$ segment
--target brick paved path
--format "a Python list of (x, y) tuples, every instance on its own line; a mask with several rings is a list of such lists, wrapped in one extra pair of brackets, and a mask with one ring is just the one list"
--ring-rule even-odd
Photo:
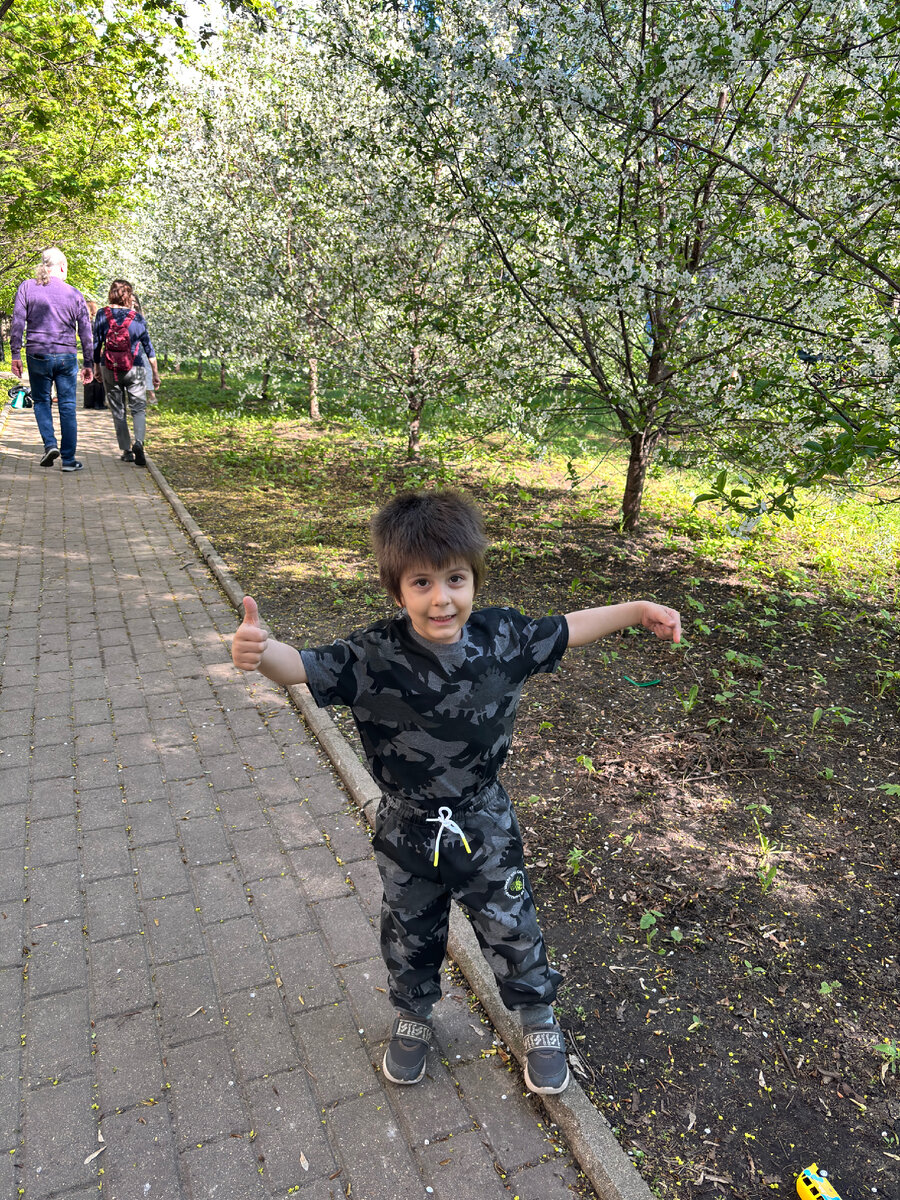
[(0, 1196), (95, 1198), (118, 1200), (252, 1200), (291, 1196), (304, 1200), (404, 1200), (432, 1195), (440, 1200), (554, 1200), (569, 1196), (576, 1171), (548, 1135), (546, 1118), (492, 1049), (493, 1037), (451, 983), (435, 1014), (440, 1045), (422, 1085), (407, 1090), (384, 1084), (377, 1068), (390, 1021), (374, 924), (380, 893), (366, 829), (281, 690), (234, 671), (227, 651), (236, 616), (146, 471), (119, 462), (108, 413), (79, 411), (79, 475), (38, 467), (38, 437), (31, 412), (9, 413), (0, 438), (0, 1127)]

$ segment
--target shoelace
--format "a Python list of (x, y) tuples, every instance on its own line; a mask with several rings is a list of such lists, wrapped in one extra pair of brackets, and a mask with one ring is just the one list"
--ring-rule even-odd
[(434, 846), (433, 866), (437, 866), (441, 839), (445, 829), (459, 836), (467, 853), (472, 854), (468, 842), (462, 829), (452, 818), (452, 809), (446, 806), (441, 806), (438, 811), (438, 816), (434, 818), (427, 818), (428, 823), (435, 823), (439, 825)]

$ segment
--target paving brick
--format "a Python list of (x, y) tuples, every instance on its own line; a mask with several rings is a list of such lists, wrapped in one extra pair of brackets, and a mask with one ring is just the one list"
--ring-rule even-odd
[(509, 1174), (507, 1182), (512, 1192), (516, 1194), (520, 1200), (572, 1200), (578, 1186), (578, 1174), (569, 1159), (563, 1156), (558, 1156), (552, 1161), (522, 1168)]
[(156, 1020), (149, 1010), (97, 1020), (93, 1032), (95, 1077), (99, 1085), (99, 1099), (101, 1111), (106, 1112), (129, 1107), (151, 1098), (159, 1100), (163, 1095), (164, 1076), (157, 1034)]
[(178, 823), (178, 831), (183, 839), (186, 855), (190, 865), (209, 865), (231, 860), (231, 849), (226, 838), (221, 819), (218, 815), (208, 817), (191, 817)]
[(113, 758), (119, 761), (116, 753), (116, 740), (108, 714), (103, 724), (96, 723), (84, 725), (77, 724), (74, 742), (76, 757), (85, 754), (98, 754)]
[[(79, 791), (94, 788), (110, 788), (118, 786), (120, 782), (119, 774), (116, 760), (113, 754), (93, 754), (79, 757), (75, 773), (76, 777), (76, 785)], [(60, 771), (60, 776), (66, 772)]]
[(219, 1036), (201, 1038), (167, 1051), (167, 1059), (175, 1117), (176, 1145), (182, 1149), (212, 1139), (237, 1133), (249, 1133), (251, 1126), (249, 1116), (242, 1104), (236, 1071), (225, 1040)]
[(90, 950), (91, 979), (93, 996), (92, 1012), (95, 1016), (104, 1017), (149, 1007), (154, 999), (150, 988), (146, 938), (139, 935), (132, 935), (127, 937), (113, 938), (100, 942), (92, 942)]
[(0, 967), (15, 966), (21, 971), (23, 962), (23, 949), (25, 938), (25, 909), (28, 907), (20, 902), (8, 906), (5, 919), (0, 915)]
[(76, 797), (79, 819), (82, 831), (105, 830), (122, 827), (125, 819), (125, 813), (123, 805), (123, 796), (121, 790), (116, 786), (109, 788), (93, 789), (79, 793)]
[(27, 989), (30, 997), (35, 998), (55, 992), (88, 987), (88, 967), (85, 958), (85, 939), (79, 922), (70, 920), (47, 924), (45, 928), (32, 929), (28, 941), (29, 956), (27, 962)]
[(61, 1081), (57, 1086), (48, 1085), (33, 1089), (29, 1093), (24, 1126), (23, 1181), (28, 1199), (48, 1196), (62, 1190), (92, 1185), (96, 1188), (98, 1159), (86, 1165), (84, 1160), (98, 1148), (96, 1113), (92, 1110), (93, 1096), (90, 1079)]
[(110, 719), (110, 710), (109, 701), (103, 696), (75, 699), (72, 707), (76, 727), (80, 732), (92, 726), (96, 726), (102, 729), (106, 727)]
[(240, 755), (235, 753), (220, 753), (212, 757), (202, 752), (204, 771), (218, 793), (240, 790), (248, 785), (249, 779), (246, 768)]
[(321, 815), (341, 811), (348, 802), (347, 794), (342, 790), (326, 774), (322, 773), (314, 778), (302, 781), (301, 785), (303, 789), (301, 796), (307, 799), (314, 812)]
[(25, 893), (25, 857), (24, 846), (16, 846), (11, 848), (0, 850), (0, 899), (5, 900), (15, 899), (21, 903), (22, 898)]
[(231, 862), (210, 866), (189, 868), (202, 921), (206, 924), (244, 915), (248, 912), (248, 902), (241, 879), (237, 870)]
[(287, 766), (277, 766), (260, 768), (252, 773), (252, 785), (264, 799), (268, 806), (302, 801), (304, 797), (301, 786)]
[(50, 867), (40, 867), (28, 871), (29, 909), (30, 922), (34, 925), (66, 918), (78, 918), (82, 910), (82, 902), (79, 888), (77, 863), (67, 862)]
[(117, 877), (117, 878), (86, 883), (87, 917), (89, 935), (93, 943), (109, 938), (118, 937), (139, 932), (142, 927), (134, 886), (133, 877)]
[[(308, 1077), (302, 1068), (270, 1075), (248, 1085), (247, 1092), (254, 1128), (257, 1133), (255, 1146), (265, 1163), (265, 1176), (281, 1194), (311, 1179), (327, 1179), (337, 1168), (323, 1127), (320, 1108), (311, 1094)], [(302, 1151), (306, 1161), (306, 1168), (301, 1166), (300, 1155)]]
[[(329, 1116), (329, 1128), (338, 1148), (338, 1157), (346, 1166), (340, 1180), (343, 1189), (350, 1185), (352, 1195), (365, 1196), (367, 1200), (394, 1200), (424, 1196), (424, 1187), (420, 1173), (406, 1145), (402, 1133), (390, 1108), (380, 1095), (353, 1099), (337, 1106)], [(478, 1193), (460, 1187), (453, 1199)], [(485, 1197), (492, 1197), (496, 1192), (484, 1192)]]
[(91, 881), (132, 874), (133, 870), (124, 824), (120, 823), (118, 827), (82, 832), (81, 839), (82, 863), (85, 880)]
[(133, 765), (124, 764), (121, 773), (121, 782), (129, 802), (166, 800), (167, 796), (164, 777), (158, 763), (131, 766)]
[(308, 804), (295, 803), (269, 807), (269, 819), (283, 845), (289, 849), (325, 843), (315, 817)]
[(270, 1200), (271, 1194), (257, 1170), (256, 1146), (247, 1139), (232, 1138), (218, 1143), (205, 1143), (181, 1155), (181, 1164), (192, 1200)]
[(252, 830), (232, 833), (231, 840), (236, 854), (245, 877), (249, 880), (257, 880), (280, 875), (290, 869), (291, 863), (280, 844), (267, 827)]
[(22, 1072), (22, 1051), (17, 1046), (0, 1052), (0, 1154), (18, 1141), (16, 1134), (19, 1128), (20, 1114), (20, 1076)]
[(167, 792), (175, 818), (179, 821), (186, 817), (190, 819), (217, 815), (217, 797), (207, 777), (199, 777), (194, 779), (167, 782)]
[(383, 887), (380, 874), (373, 858), (363, 861), (350, 864), (347, 873), (356, 893), (358, 899), (366, 915), (371, 919), (376, 919), (380, 917), (383, 895)]
[(332, 850), (346, 865), (359, 860), (372, 858), (371, 833), (365, 818), (360, 814), (354, 815), (343, 812), (326, 814), (321, 821), (321, 828), (328, 837)]
[(29, 831), (29, 867), (45, 866), (78, 859), (78, 841), (74, 812), (70, 815), (41, 820), (31, 820)]
[[(4, 736), (13, 735), (20, 735), (31, 736), (33, 719), (30, 703), (27, 708), (12, 712), (3, 710), (2, 721), (2, 727), (4, 731)], [(54, 718), (61, 720), (65, 718)]]
[[(103, 1193), (108, 1193), (111, 1200), (182, 1200), (185, 1195), (180, 1182), (177, 1159), (166, 1106), (140, 1107), (127, 1112), (114, 1112), (104, 1103), (105, 1114), (101, 1126), (107, 1149), (101, 1157), (103, 1170)], [(97, 1193), (95, 1189), (92, 1196), (97, 1200)]]
[(221, 992), (226, 994), (249, 984), (263, 984), (272, 978), (273, 973), (266, 952), (265, 945), (254, 917), (248, 916), (210, 925), (207, 934), (215, 963)]
[(310, 931), (314, 925), (313, 915), (298, 885), (292, 876), (278, 876), (257, 881), (250, 888), (254, 913), (270, 941), (276, 939)]
[(304, 892), (310, 901), (330, 899), (351, 895), (352, 889), (346, 881), (347, 871), (344, 866), (336, 862), (334, 853), (330, 847), (324, 845), (305, 847), (298, 851), (293, 851), (290, 856)]
[[(34, 722), (33, 741), (34, 746), (67, 745), (72, 747), (75, 740), (75, 733), (70, 716), (57, 716), (49, 718), (45, 717), (38, 721)], [(11, 723), (4, 719), (3, 726), (4, 736), (18, 732), (28, 732), (28, 730), (16, 730), (7, 726)], [(25, 713), (29, 720), (30, 730), (30, 713)]]
[(158, 759), (164, 777), (167, 783), (194, 778), (202, 772), (202, 762), (199, 755), (194, 747), (190, 745), (181, 746), (158, 750)]
[(125, 808), (125, 818), (130, 831), (131, 840), (135, 849), (167, 842), (176, 843), (175, 824), (168, 800), (164, 798), (139, 802), (129, 801)]
[(455, 1077), (462, 1090), (465, 1103), (476, 1118), (492, 1147), (496, 1159), (506, 1171), (538, 1160), (550, 1150), (549, 1141), (537, 1124), (536, 1101), (523, 1097), (520, 1077), (501, 1065), (495, 1056), (475, 1062), (461, 1064), (454, 1068)]
[(119, 733), (117, 728), (116, 749), (118, 761), (122, 766), (132, 766), (157, 763), (158, 759), (158, 751), (148, 730), (131, 733)]
[(75, 753), (73, 743), (56, 745), (35, 745), (34, 749), (31, 754), (31, 770), (33, 779), (58, 778), (68, 778), (73, 774)]
[(418, 1154), (426, 1178), (434, 1190), (435, 1200), (458, 1200), (458, 1196), (478, 1196), (480, 1200), (509, 1200), (509, 1195), (493, 1164), (490, 1152), (483, 1143), (479, 1131), (459, 1135), (447, 1140), (421, 1149)]
[(162, 1025), (162, 1038), (167, 1045), (175, 1045), (221, 1031), (223, 1024), (218, 997), (209, 962), (204, 956), (190, 959), (182, 959), (173, 964), (156, 966), (153, 978), (159, 998), (159, 1009)]
[(341, 967), (339, 974), (354, 1012), (358, 1027), (363, 1029), (367, 1042), (382, 1042), (388, 1037), (395, 1013), (387, 994), (387, 973), (381, 955)]
[(355, 896), (351, 896), (345, 899), (327, 900), (316, 905), (317, 917), (336, 962), (348, 962), (371, 957), (378, 944), (376, 932), (365, 916)]
[[(414, 1087), (402, 1087), (392, 1088), (391, 1094), (394, 1107), (410, 1145), (418, 1147), (472, 1130), (476, 1126), (466, 1106), (460, 1098), (451, 1076), (441, 1062), (437, 1051), (432, 1049), (427, 1057), (425, 1077)], [(384, 1052), (383, 1046), (377, 1048), (376, 1058), (380, 1067)]]
[(195, 910), (194, 899), (189, 893), (144, 903), (144, 910), (147, 917), (146, 926), (149, 932), (154, 961), (159, 963), (179, 960), (192, 957), (206, 951), (198, 915)]
[(86, 990), (80, 990), (63, 993), (55, 993), (29, 1002), (26, 1014), (26, 1077), (30, 1088), (60, 1079), (69, 1079), (87, 1074), (91, 1070), (90, 1021)]
[(342, 1003), (302, 1012), (295, 1018), (295, 1026), (314, 1080), (314, 1091), (320, 1103), (325, 1105), (370, 1091), (379, 1086), (379, 1082), (359, 1033), (354, 1017), (347, 1004)]
[(238, 831), (255, 829), (265, 827), (268, 821), (257, 792), (248, 785), (237, 791), (225, 791), (220, 788), (216, 788), (217, 802), (225, 827), (230, 831)]
[(226, 1016), (231, 1049), (245, 1080), (251, 1080), (278, 1070), (299, 1066), (299, 1056), (277, 987), (273, 983), (263, 987), (246, 988), (229, 996), (226, 1002)]
[(190, 880), (187, 867), (182, 860), (182, 851), (178, 842), (169, 842), (135, 850), (134, 856), (137, 867), (137, 878), (141, 895), (146, 900), (189, 890)]
[(476, 1012), (471, 1011), (468, 1001), (468, 993), (451, 982), (445, 969), (442, 980), (442, 998), (435, 1007), (435, 1026), (438, 1040), (453, 1069), (456, 1063), (481, 1060), (483, 1053), (491, 1049), (494, 1036), (493, 1027)]
[[(8, 766), (0, 768), (0, 806), (11, 806), (23, 804), (27, 801), (29, 793), (30, 776), (27, 767), (17, 768)], [(9, 819), (8, 813), (4, 815), (4, 820)]]
[(319, 933), (309, 933), (280, 940), (269, 947), (275, 961), (277, 976), (282, 979), (284, 998), (289, 1012), (296, 1012), (336, 1002), (342, 998), (337, 974), (332, 967), (329, 955)]

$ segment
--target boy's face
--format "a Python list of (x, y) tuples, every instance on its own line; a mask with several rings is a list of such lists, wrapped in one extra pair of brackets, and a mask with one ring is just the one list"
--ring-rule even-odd
[(427, 566), (405, 572), (401, 578), (399, 602), (406, 608), (415, 632), (427, 640), (450, 645), (460, 639), (462, 629), (471, 614), (474, 598), (474, 574), (469, 564), (461, 562), (447, 567), (438, 568)]

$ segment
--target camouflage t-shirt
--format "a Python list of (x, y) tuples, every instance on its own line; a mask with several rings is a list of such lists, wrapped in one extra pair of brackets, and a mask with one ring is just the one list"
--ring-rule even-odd
[(509, 608), (490, 608), (473, 611), (456, 644), (431, 643), (415, 633), (405, 612), (325, 647), (300, 652), (311, 692), (318, 706), (347, 705), (351, 709), (371, 771), (383, 791), (428, 809), (470, 798), (495, 781), (508, 752), (521, 691), (529, 675), (556, 669), (568, 643), (568, 626), (563, 616), (549, 616), (532, 620)]

